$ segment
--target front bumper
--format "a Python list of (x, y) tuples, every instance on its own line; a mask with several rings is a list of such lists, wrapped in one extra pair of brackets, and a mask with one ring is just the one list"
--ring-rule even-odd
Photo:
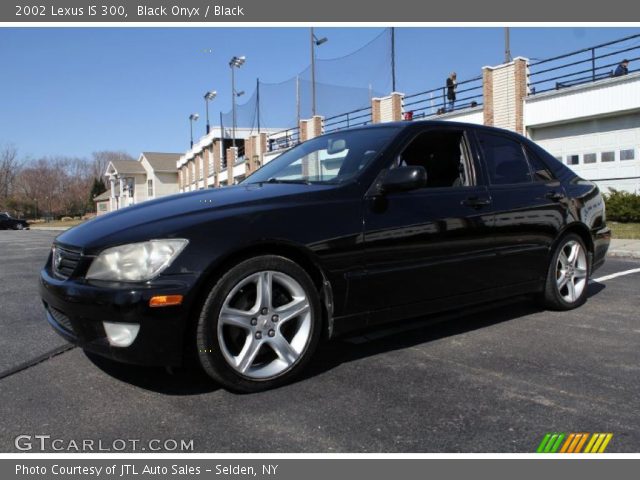
[[(57, 333), (70, 342), (88, 351), (123, 362), (143, 365), (176, 366), (184, 363), (184, 343), (189, 318), (188, 314), (197, 278), (196, 274), (184, 274), (161, 277), (148, 284), (140, 285), (106, 282), (90, 282), (83, 279), (59, 279), (52, 274), (49, 265), (41, 271), (39, 290), (45, 307), (47, 320)], [(104, 329), (103, 322), (140, 324), (140, 329), (133, 343), (127, 347), (115, 347), (110, 344)], [(149, 307), (149, 299), (156, 295), (184, 295), (183, 305), (158, 308)]]

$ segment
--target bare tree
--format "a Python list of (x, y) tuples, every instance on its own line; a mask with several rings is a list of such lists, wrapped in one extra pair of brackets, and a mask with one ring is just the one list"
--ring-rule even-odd
[(83, 215), (94, 206), (87, 203), (88, 196), (93, 180), (91, 163), (85, 159), (66, 157), (55, 157), (53, 158), (42, 158), (29, 162), (22, 171), (18, 179), (19, 195), (17, 199), (23, 210), (32, 212), (34, 216), (40, 215), (51, 216), (68, 215)]
[(93, 164), (92, 175), (96, 178), (102, 178), (104, 176), (109, 162), (115, 160), (136, 160), (130, 155), (123, 151), (110, 151), (101, 151), (93, 152), (92, 155)]
[(21, 163), (18, 158), (17, 150), (14, 146), (8, 145), (0, 149), (0, 207), (6, 208), (7, 204), (15, 189), (15, 183), (21, 167)]
[(89, 196), (95, 179), (103, 179), (108, 163), (115, 160), (135, 160), (126, 152), (110, 151), (93, 152), (91, 160), (63, 156), (38, 158), (23, 163), (19, 162), (15, 148), (6, 147), (0, 151), (0, 209), (5, 208), (33, 217), (48, 216), (78, 216), (94, 210), (95, 206)]

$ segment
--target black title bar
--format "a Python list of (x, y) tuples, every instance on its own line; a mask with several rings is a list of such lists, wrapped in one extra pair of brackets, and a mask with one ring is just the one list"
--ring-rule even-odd
[(0, 2), (0, 22), (174, 22), (222, 22), (226, 23), (247, 22), (382, 22), (386, 23), (413, 22), (634, 22), (640, 21), (640, 3), (623, 0), (610, 0), (606, 2), (555, 0), (538, 0), (534, 2), (507, 0), (458, 0), (453, 3), (445, 1), (434, 1), (396, 0), (385, 2), (368, 2), (361, 0), (321, 0), (313, 1), (291, 0), (241, 0), (237, 2), (197, 0), (142, 0), (133, 2), (122, 0), (16, 0)]

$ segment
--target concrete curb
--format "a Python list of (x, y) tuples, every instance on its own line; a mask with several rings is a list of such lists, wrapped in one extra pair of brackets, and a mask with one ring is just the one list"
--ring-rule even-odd
[(613, 238), (611, 242), (608, 253), (608, 256), (613, 257), (619, 257), (632, 258), (636, 259), (640, 258), (640, 240), (627, 239), (623, 239)]
[(627, 258), (640, 259), (640, 251), (624, 250), (612, 250), (607, 253), (607, 256), (612, 257), (622, 257)]
[(52, 231), (65, 231), (72, 227), (45, 227), (35, 226), (31, 226), (30, 229), (33, 230)]

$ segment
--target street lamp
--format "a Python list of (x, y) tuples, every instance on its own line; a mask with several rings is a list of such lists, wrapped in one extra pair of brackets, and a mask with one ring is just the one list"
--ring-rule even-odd
[(199, 118), (199, 114), (197, 113), (193, 113), (189, 116), (190, 124), (190, 132), (191, 141), (190, 143), (192, 149), (194, 144), (193, 139), (193, 122), (198, 120)]
[(232, 145), (235, 149), (236, 145), (236, 97), (245, 92), (236, 92), (235, 87), (235, 68), (240, 68), (244, 64), (246, 60), (245, 56), (235, 56), (230, 60), (229, 65), (231, 69), (232, 93)]
[(209, 134), (210, 130), (209, 113), (209, 101), (213, 100), (216, 96), (217, 95), (217, 91), (213, 90), (212, 91), (208, 91), (204, 96), (206, 107), (206, 134)]
[(311, 65), (312, 87), (312, 115), (315, 116), (316, 114), (316, 92), (315, 69), (315, 48), (327, 42), (328, 38), (327, 37), (317, 38), (314, 33), (314, 29), (312, 26), (310, 29), (311, 61)]

